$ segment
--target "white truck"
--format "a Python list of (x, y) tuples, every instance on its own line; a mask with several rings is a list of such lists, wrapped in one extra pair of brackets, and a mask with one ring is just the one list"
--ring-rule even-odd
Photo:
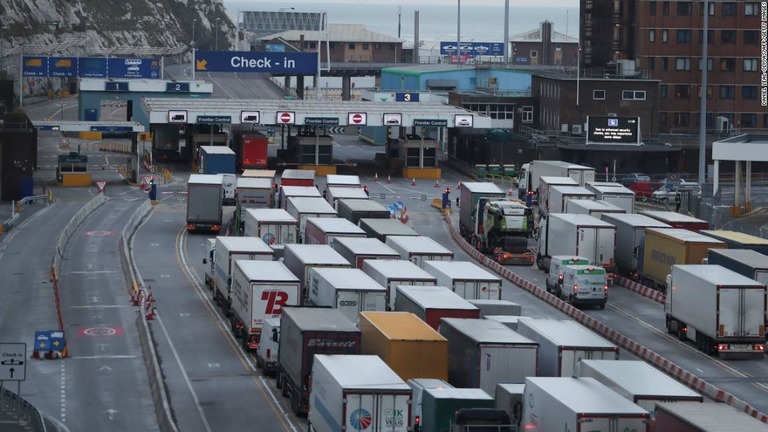
[(646, 410), (623, 398), (614, 391), (592, 378), (555, 377), (528, 377), (525, 381), (525, 392), (523, 398), (522, 419), (519, 430), (543, 432), (566, 431), (572, 432), (615, 431), (650, 432), (650, 414)]
[(386, 239), (391, 236), (418, 236), (418, 233), (399, 220), (395, 219), (360, 218), (359, 225), (366, 233), (368, 237), (376, 238), (385, 243)]
[(606, 201), (600, 200), (574, 199), (567, 199), (563, 213), (574, 214), (586, 214), (602, 220), (602, 215), (608, 213), (614, 214), (619, 213), (625, 214), (626, 210)]
[(578, 362), (582, 359), (602, 359), (619, 360), (619, 348), (574, 321), (568, 320), (542, 319), (526, 317), (521, 317), (518, 322), (517, 332), (539, 343), (539, 363), (538, 376), (551, 377), (569, 377), (574, 375)]
[(324, 355), (316, 354), (312, 371), (312, 383), (308, 418), (309, 430), (313, 432), (365, 431), (410, 432), (411, 428), (410, 417), (412, 393), (411, 388), (388, 366), (377, 355)]
[(569, 265), (589, 265), (590, 263), (589, 259), (582, 257), (567, 255), (557, 255), (551, 257), (550, 266), (545, 279), (545, 284), (547, 292), (554, 293), (558, 292), (561, 288), (563, 283), (563, 269)]
[(409, 379), (407, 383), (412, 390), (412, 406), (410, 418), (412, 425), (416, 426), (416, 419), (422, 419), (422, 404), (424, 391), (430, 389), (451, 389), (455, 387), (443, 380), (431, 378), (417, 378), (415, 379)]
[(273, 193), (272, 180), (268, 178), (241, 177), (237, 179), (237, 186), (235, 195), (237, 203), (240, 209), (241, 219), (245, 208), (269, 208), (273, 206)]
[(367, 200), (370, 198), (363, 188), (341, 187), (328, 187), (326, 191), (326, 198), (330, 205), (338, 211), (338, 199), (352, 200), (354, 199), (363, 200)]
[(358, 188), (362, 188), (362, 185), (359, 176), (355, 175), (347, 175), (331, 174), (326, 176), (326, 187), (337, 187)]
[(285, 210), (281, 209), (246, 209), (244, 220), (244, 236), (261, 238), (267, 244), (275, 251), (276, 258), (282, 257), (283, 248), (285, 244), (298, 243), (298, 221)]
[(496, 385), (500, 382), (522, 382), (527, 376), (537, 376), (538, 343), (517, 333), (504, 325), (494, 320), (458, 318), (442, 318), (438, 332), (448, 340), (449, 360), (449, 382), (460, 388), (479, 388), (490, 394), (494, 394)]
[(206, 265), (204, 272), (204, 282), (207, 287), (212, 290), (213, 288), (213, 279), (215, 271), (215, 262), (214, 260), (215, 256), (214, 251), (215, 253), (216, 238), (208, 238), (206, 242), (206, 254), (202, 261), (204, 265)]
[(624, 360), (620, 361), (583, 359), (579, 362), (577, 376), (582, 378), (587, 377), (593, 378), (615, 391), (630, 401), (647, 410), (653, 418), (656, 402), (703, 402), (703, 396), (692, 390), (678, 381), (645, 362), (633, 360)]
[(345, 237), (366, 238), (366, 233), (359, 227), (346, 219), (338, 218), (316, 217), (308, 217), (306, 225), (303, 240), (303, 244), (322, 244), (333, 245), (335, 239)]
[(320, 267), (351, 268), (350, 263), (343, 257), (327, 245), (317, 245), (289, 244), (285, 246), (284, 255), (284, 262), (286, 266), (299, 280), (302, 288), (301, 305), (305, 305), (308, 300), (308, 292), (309, 274), (312, 267)]
[(212, 296), (215, 303), (220, 306), (225, 316), (229, 317), (231, 313), (231, 287), (235, 260), (252, 260), (271, 261), (273, 257), (273, 250), (260, 239), (255, 237), (245, 237), (217, 236), (214, 254), (214, 264), (215, 268), (213, 280), (213, 292)]
[(585, 257), (590, 260), (590, 264), (604, 267), (608, 273), (614, 273), (615, 234), (616, 228), (612, 225), (588, 215), (551, 213), (541, 221), (538, 237), (538, 252), (536, 262), (538, 268), (545, 271), (549, 270), (551, 256), (565, 255)]
[(354, 324), (358, 323), (360, 311), (386, 311), (386, 289), (358, 268), (330, 268), (318, 267), (310, 269), (309, 278), (309, 289), (308, 300), (309, 306), (336, 308)]
[(298, 305), (300, 296), (300, 281), (283, 263), (276, 261), (264, 261), (236, 260), (233, 277), (232, 292), (232, 307), (231, 328), (236, 338), (241, 338), (243, 347), (247, 350), (256, 350), (260, 343), (263, 323), (266, 318), (276, 318), (281, 315), (284, 306)]
[(386, 244), (399, 253), (400, 258), (411, 262), (422, 268), (425, 261), (452, 261), (454, 257), (454, 253), (437, 242), (430, 237), (426, 236), (388, 236), (386, 240)]
[(697, 349), (708, 354), (718, 354), (722, 357), (764, 357), (765, 348), (766, 286), (754, 280), (718, 265), (673, 265), (671, 273), (667, 278), (667, 286), (665, 303), (666, 327), (669, 333), (676, 334), (680, 340), (688, 339), (695, 342)]
[(437, 278), (437, 284), (448, 287), (465, 299), (501, 299), (501, 279), (478, 265), (468, 261), (425, 261), (423, 269)]
[(339, 199), (336, 204), (338, 216), (349, 220), (358, 226), (360, 219), (365, 218), (390, 219), (392, 215), (389, 210), (381, 204), (373, 200), (367, 199)]
[(572, 177), (580, 186), (584, 186), (588, 182), (595, 181), (595, 169), (593, 168), (562, 161), (544, 160), (536, 160), (522, 165), (518, 177), (518, 197), (523, 200), (527, 194), (533, 195), (537, 193), (539, 186), (539, 181), (542, 176)]
[(605, 214), (601, 215), (601, 220), (616, 226), (616, 234), (615, 261), (619, 275), (620, 274), (635, 280), (639, 277), (638, 271), (642, 268), (642, 261), (638, 261), (642, 256), (646, 228), (671, 228), (671, 226), (665, 223), (644, 215), (634, 214)]
[(262, 330), (263, 336), (261, 339), (255, 354), (257, 367), (262, 369), (265, 375), (272, 375), (278, 370), (279, 349), (280, 327), (281, 318), (268, 318), (264, 320)]
[(387, 289), (387, 306), (388, 310), (394, 310), (395, 306), (396, 292), (398, 285), (436, 285), (436, 278), (411, 262), (400, 260), (365, 260), (363, 264), (362, 270)]
[(337, 237), (332, 245), (333, 248), (357, 268), (361, 269), (365, 260), (372, 259), (401, 259), (397, 251), (375, 238), (371, 238), (365, 237), (361, 238), (355, 237)]
[(575, 306), (582, 305), (596, 305), (599, 309), (604, 309), (608, 298), (608, 286), (606, 272), (604, 268), (590, 265), (566, 265), (563, 269), (563, 282), (556, 291), (556, 295)]
[(570, 200), (594, 200), (596, 194), (581, 186), (554, 186), (550, 188), (549, 195), (547, 202), (539, 201), (539, 210), (541, 216), (545, 216), (550, 213), (566, 213), (566, 203)]
[(317, 197), (293, 197), (288, 199), (288, 203), (286, 209), (290, 215), (296, 219), (299, 223), (299, 240), (303, 240), (306, 227), (306, 222), (309, 217), (316, 217), (337, 218), (337, 212), (324, 199)]
[(279, 189), (279, 194), (278, 199), (279, 203), (278, 207), (286, 209), (289, 201), (288, 199), (301, 197), (308, 198), (323, 198), (320, 192), (315, 186), (281, 186)]
[(217, 233), (221, 230), (223, 211), (222, 205), (223, 195), (223, 188), (222, 184), (223, 180), (221, 175), (191, 174), (187, 183), (187, 197), (186, 228), (188, 232), (194, 232), (201, 231)]
[(595, 193), (596, 197), (596, 200), (602, 200), (615, 205), (625, 210), (626, 213), (635, 213), (635, 192), (619, 183), (611, 182), (596, 182), (587, 182), (585, 187)]
[(520, 304), (508, 300), (488, 299), (470, 299), (467, 301), (479, 308), (481, 318), (491, 315), (502, 315), (519, 316), (522, 312), (522, 308)]
[(222, 178), (222, 187), (223, 191), (222, 204), (225, 205), (236, 205), (236, 186), (237, 178), (235, 174), (229, 173), (221, 173), (219, 174)]
[(543, 207), (545, 213), (547, 212), (549, 200), (552, 188), (558, 186), (579, 186), (578, 182), (571, 177), (551, 176), (544, 176), (539, 179), (539, 185), (537, 189), (537, 201), (540, 212)]
[(520, 421), (522, 417), (522, 408), (525, 385), (524, 383), (500, 383), (496, 385), (495, 398), (495, 405), (497, 409), (501, 409), (507, 412), (514, 426), (517, 426), (519, 431)]

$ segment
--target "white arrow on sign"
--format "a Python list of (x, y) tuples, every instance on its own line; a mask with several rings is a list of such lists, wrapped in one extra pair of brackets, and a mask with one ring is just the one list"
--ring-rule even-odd
[(0, 343), (0, 381), (24, 381), (26, 378), (26, 343)]

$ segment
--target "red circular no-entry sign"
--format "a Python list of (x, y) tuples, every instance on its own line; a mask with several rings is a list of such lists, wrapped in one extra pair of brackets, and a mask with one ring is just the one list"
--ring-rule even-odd
[(278, 121), (281, 123), (291, 123), (293, 122), (293, 118), (294, 116), (292, 112), (280, 112), (278, 116)]
[(363, 118), (362, 115), (358, 114), (353, 114), (352, 119), (354, 123), (358, 123), (362, 122)]

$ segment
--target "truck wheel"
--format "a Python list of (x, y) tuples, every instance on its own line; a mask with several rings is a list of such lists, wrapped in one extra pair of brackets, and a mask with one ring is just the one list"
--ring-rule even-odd
[(598, 306), (599, 309), (604, 310), (606, 306), (606, 303), (599, 303)]
[(289, 386), (284, 382), (283, 384), (281, 393), (283, 397), (289, 397)]
[(281, 378), (282, 376), (282, 374), (279, 370), (275, 372), (275, 384), (277, 389), (281, 389), (283, 385)]
[(291, 404), (291, 408), (294, 413), (297, 417), (300, 416), (299, 403), (299, 397), (294, 390), (290, 395)]
[(544, 270), (544, 258), (541, 254), (537, 254), (536, 263), (537, 266), (539, 270)]
[(683, 342), (686, 338), (686, 333), (684, 330), (685, 325), (681, 322), (677, 321), (677, 326), (678, 324), (677, 331), (677, 338)]

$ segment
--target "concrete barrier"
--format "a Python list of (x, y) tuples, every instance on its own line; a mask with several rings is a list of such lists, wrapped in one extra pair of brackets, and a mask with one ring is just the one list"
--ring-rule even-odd
[(86, 219), (92, 213), (99, 207), (105, 203), (107, 199), (103, 194), (99, 194), (81, 208), (70, 220), (64, 228), (59, 237), (53, 259), (52, 266), (52, 275), (58, 275), (60, 272), (61, 259), (72, 236)]
[(514, 273), (478, 251), (462, 238), (455, 226), (453, 219), (450, 215), (446, 215), (445, 220), (449, 227), (450, 234), (455, 242), (471, 256), (480, 263), (509, 281), (551, 305), (583, 325), (593, 330), (619, 346), (667, 373), (689, 387), (718, 402), (723, 402), (763, 422), (768, 424), (768, 416), (731, 394), (707, 382), (657, 353), (641, 345), (551, 294), (544, 289)]

